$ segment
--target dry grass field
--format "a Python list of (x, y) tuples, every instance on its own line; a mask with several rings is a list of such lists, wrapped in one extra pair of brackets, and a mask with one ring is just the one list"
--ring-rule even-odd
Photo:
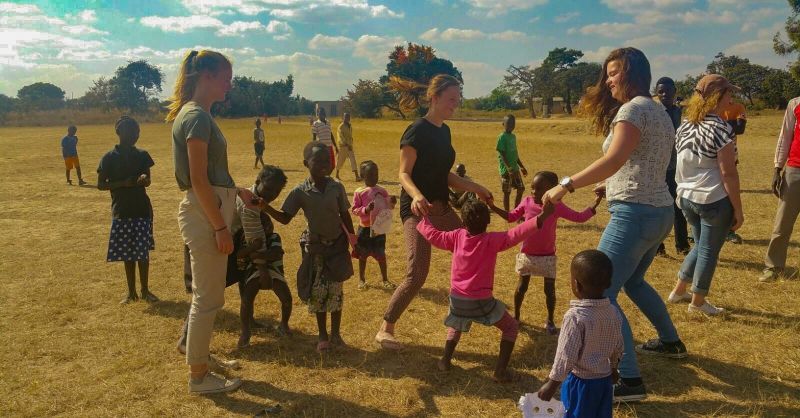
[[(372, 341), (390, 293), (378, 287), (379, 275), (376, 263), (368, 264), (371, 288), (359, 292), (355, 278), (346, 282), (343, 336), (351, 348), (321, 356), (315, 351), (316, 323), (296, 297), (292, 321), (294, 336), (285, 339), (268, 332), (256, 334), (249, 349), (237, 350), (239, 297), (235, 286), (226, 290), (227, 304), (218, 316), (212, 350), (219, 355), (241, 360), (243, 368), (233, 374), (245, 380), (239, 392), (197, 398), (186, 394), (187, 368), (173, 346), (190, 302), (182, 284), (182, 252), (175, 212), (182, 196), (174, 182), (169, 124), (143, 124), (139, 147), (149, 151), (156, 162), (149, 191), (155, 211), (156, 252), (151, 253), (151, 290), (163, 300), (157, 304), (118, 305), (125, 292), (123, 265), (105, 262), (110, 219), (110, 195), (95, 189), (97, 162), (117, 142), (111, 125), (79, 126), (79, 153), (90, 187), (65, 186), (59, 142), (66, 127), (0, 128), (0, 336), (0, 416), (250, 416), (263, 407), (281, 403), (284, 416), (378, 417), (439, 416), (518, 416), (515, 403), (522, 393), (536, 391), (549, 371), (557, 340), (542, 331), (545, 308), (540, 284), (534, 279), (523, 312), (523, 324), (511, 364), (521, 379), (510, 385), (497, 385), (489, 378), (497, 355), (499, 335), (495, 328), (476, 326), (460, 343), (451, 373), (440, 373), (434, 365), (443, 348), (450, 254), (435, 250), (428, 282), (398, 324), (398, 336), (408, 347), (400, 353), (380, 351)], [(777, 202), (768, 190), (775, 139), (781, 123), (780, 113), (753, 117), (739, 143), (743, 196), (746, 212), (742, 245), (724, 245), (710, 300), (732, 312), (723, 318), (690, 317), (685, 306), (669, 305), (669, 311), (691, 355), (682, 361), (639, 357), (650, 398), (645, 403), (616, 405), (615, 414), (622, 417), (795, 417), (800, 416), (800, 280), (757, 284)], [(586, 134), (584, 121), (566, 118), (549, 120), (519, 120), (517, 133), (522, 158), (531, 171), (550, 169), (562, 175), (573, 173), (600, 155), (600, 139)], [(458, 156), (472, 178), (500, 194), (494, 145), (500, 122), (455, 122), (450, 123)], [(408, 121), (354, 121), (357, 158), (377, 161), (385, 187), (397, 194), (398, 140)], [(283, 167), (290, 181), (277, 203), (305, 176), (300, 151), (310, 135), (306, 120), (289, 120), (278, 126), (272, 118), (266, 126), (266, 162)], [(597, 217), (580, 226), (562, 220), (559, 233), (558, 319), (565, 312), (570, 296), (567, 265), (576, 252), (596, 246), (609, 214), (601, 209)], [(229, 158), (234, 179), (242, 186), (254, 181), (250, 120), (224, 120), (219, 123), (229, 142)], [(668, 237), (669, 258), (656, 258), (647, 279), (666, 298), (680, 263)], [(287, 275), (293, 279), (299, 260), (296, 242), (305, 224), (300, 215), (290, 225), (276, 227), (285, 242)], [(514, 249), (499, 257), (495, 295), (511, 303), (516, 279), (513, 270)], [(403, 239), (396, 226), (387, 243), (391, 279), (400, 282), (405, 268)], [(625, 296), (620, 298), (639, 342), (654, 336), (655, 332)], [(256, 317), (274, 325), (280, 310), (276, 296), (265, 291), (256, 298)], [(580, 191), (565, 201), (578, 209), (591, 202), (589, 191)], [(357, 187), (346, 167), (342, 177), (349, 192)], [(790, 262), (797, 263), (798, 244), (792, 241)], [(500, 230), (507, 226), (495, 217), (490, 228)]]

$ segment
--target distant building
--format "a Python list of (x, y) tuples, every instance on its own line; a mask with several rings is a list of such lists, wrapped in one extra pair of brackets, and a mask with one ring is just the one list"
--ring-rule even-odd
[(343, 113), (344, 105), (342, 101), (315, 101), (315, 109), (320, 107), (324, 109), (328, 117), (334, 117), (339, 116)]

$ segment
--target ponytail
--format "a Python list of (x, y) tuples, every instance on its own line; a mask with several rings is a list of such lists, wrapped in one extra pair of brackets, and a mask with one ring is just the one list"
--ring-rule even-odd
[(215, 74), (224, 68), (230, 68), (231, 66), (229, 59), (219, 52), (208, 50), (200, 50), (202, 51), (191, 50), (183, 59), (176, 81), (173, 94), (169, 99), (170, 103), (168, 106), (169, 111), (166, 117), (166, 121), (170, 122), (174, 120), (181, 109), (194, 95), (199, 77), (202, 72), (210, 72)]
[(416, 81), (395, 76), (390, 77), (389, 82), (389, 88), (393, 91), (398, 94), (398, 103), (401, 109), (405, 112), (411, 112), (425, 105), (428, 105), (433, 97), (438, 97), (447, 89), (454, 86), (461, 88), (462, 84), (460, 80), (455, 77), (444, 74), (439, 74), (430, 79), (429, 84), (423, 84)]

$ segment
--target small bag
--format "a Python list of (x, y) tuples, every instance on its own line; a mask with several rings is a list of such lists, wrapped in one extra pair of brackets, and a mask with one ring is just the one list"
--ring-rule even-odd
[(391, 230), (392, 224), (392, 214), (391, 203), (388, 198), (381, 195), (376, 195), (373, 200), (374, 204), (374, 209), (370, 212), (371, 224), (370, 230), (371, 232), (371, 237), (388, 234)]
[(519, 398), (518, 407), (523, 413), (523, 418), (564, 418), (565, 412), (563, 405), (559, 400), (553, 399), (546, 401), (541, 400), (536, 393), (528, 393)]

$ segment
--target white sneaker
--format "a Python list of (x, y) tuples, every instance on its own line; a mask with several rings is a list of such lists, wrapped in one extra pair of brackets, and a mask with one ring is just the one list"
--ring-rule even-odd
[(674, 291), (670, 293), (666, 302), (673, 303), (691, 302), (692, 298), (692, 294), (689, 292), (683, 293), (685, 294), (679, 295), (675, 294)]
[(708, 315), (713, 316), (721, 314), (725, 312), (725, 308), (719, 308), (714, 306), (707, 301), (705, 301), (703, 305), (699, 306), (695, 306), (694, 304), (690, 303), (688, 306), (688, 312), (691, 313), (697, 312), (698, 313), (702, 313)]
[(189, 393), (192, 394), (210, 394), (228, 392), (238, 389), (241, 385), (241, 380), (237, 378), (229, 379), (225, 378), (225, 377), (209, 371), (200, 381), (196, 381), (190, 377), (188, 385)]

